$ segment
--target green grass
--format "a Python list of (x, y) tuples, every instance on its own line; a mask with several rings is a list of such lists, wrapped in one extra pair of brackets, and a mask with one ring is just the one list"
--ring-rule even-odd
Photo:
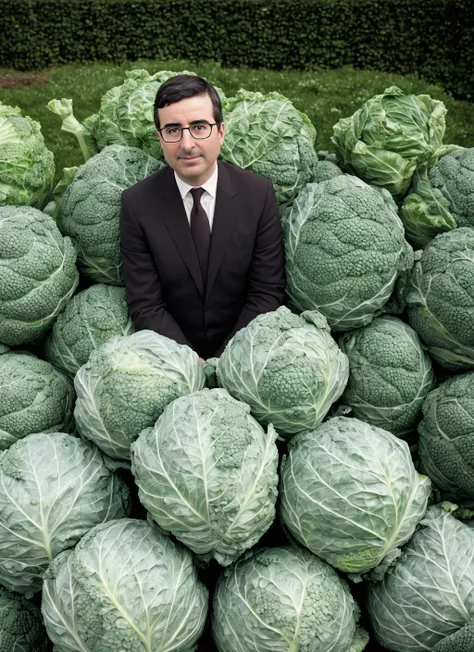
[(414, 76), (404, 76), (374, 71), (360, 71), (348, 67), (334, 70), (317, 70), (306, 72), (279, 72), (264, 70), (222, 68), (218, 63), (208, 62), (196, 65), (188, 61), (157, 61), (143, 60), (120, 66), (101, 64), (56, 67), (33, 73), (22, 73), (12, 70), (0, 69), (0, 101), (21, 107), (25, 113), (40, 121), (47, 145), (55, 153), (58, 178), (62, 169), (83, 162), (79, 148), (72, 136), (60, 131), (60, 120), (46, 106), (50, 99), (72, 98), (76, 117), (81, 120), (98, 110), (101, 97), (108, 89), (123, 82), (126, 69), (144, 68), (151, 72), (159, 70), (194, 70), (222, 88), (227, 95), (231, 95), (240, 88), (262, 92), (277, 91), (289, 97), (297, 108), (307, 113), (318, 131), (316, 149), (331, 149), (332, 126), (342, 117), (349, 116), (367, 99), (392, 85), (400, 86), (405, 92), (426, 93), (444, 102), (448, 107), (446, 141), (467, 147), (474, 146), (474, 104), (455, 100), (438, 86), (428, 84)]

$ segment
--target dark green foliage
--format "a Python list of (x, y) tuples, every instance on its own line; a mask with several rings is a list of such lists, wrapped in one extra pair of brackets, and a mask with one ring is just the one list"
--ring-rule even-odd
[(430, 82), (440, 83), (457, 96), (469, 99), (474, 97), (474, 15), (470, 0), (211, 0), (206, 3), (192, 0), (2, 0), (2, 30), (0, 36), (0, 65), (29, 70), (56, 64), (103, 61), (118, 63), (143, 58), (186, 58), (194, 61), (215, 60), (227, 67), (246, 66), (271, 69), (354, 66), (358, 68), (383, 70), (405, 74), (415, 72)]

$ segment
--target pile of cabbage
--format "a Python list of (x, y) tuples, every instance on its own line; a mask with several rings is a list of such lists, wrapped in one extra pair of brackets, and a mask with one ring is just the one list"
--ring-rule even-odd
[(280, 309), (258, 316), (231, 339), (220, 357), (202, 362), (194, 351), (152, 331), (136, 331), (128, 313), (119, 252), (120, 192), (163, 168), (164, 161), (152, 118), (157, 88), (175, 72), (134, 70), (104, 95), (96, 113), (79, 123), (70, 99), (51, 100), (48, 107), (62, 119), (62, 129), (76, 137), (85, 162), (72, 161), (54, 186), (54, 159), (41, 134), (41, 126), (16, 107), (0, 106), (0, 650), (74, 652), (250, 652), (360, 652), (367, 650), (462, 652), (474, 649), (474, 367), (474, 150), (444, 142), (446, 110), (441, 101), (390, 87), (334, 125), (334, 152), (316, 152), (317, 128), (285, 95), (240, 90), (231, 97), (219, 88), (226, 126), (223, 159), (272, 179), (280, 208), (286, 257), (287, 299)]

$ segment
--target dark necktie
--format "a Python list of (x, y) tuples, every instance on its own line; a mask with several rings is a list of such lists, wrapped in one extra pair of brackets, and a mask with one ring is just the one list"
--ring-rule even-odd
[(204, 188), (193, 188), (191, 192), (194, 202), (190, 218), (191, 231), (195, 247), (202, 273), (204, 283), (206, 283), (207, 275), (208, 261), (210, 245), (210, 230), (209, 221), (206, 213), (201, 204), (201, 197), (204, 192)]

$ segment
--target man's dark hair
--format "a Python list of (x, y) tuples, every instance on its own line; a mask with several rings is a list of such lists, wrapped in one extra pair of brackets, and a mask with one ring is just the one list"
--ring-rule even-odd
[(223, 122), (222, 108), (220, 98), (215, 88), (204, 79), (198, 76), (184, 74), (180, 74), (170, 78), (159, 87), (155, 100), (154, 107), (154, 119), (156, 128), (160, 130), (160, 124), (158, 116), (158, 109), (179, 101), (183, 99), (199, 95), (208, 94), (211, 99), (213, 107), (214, 122), (219, 123)]

